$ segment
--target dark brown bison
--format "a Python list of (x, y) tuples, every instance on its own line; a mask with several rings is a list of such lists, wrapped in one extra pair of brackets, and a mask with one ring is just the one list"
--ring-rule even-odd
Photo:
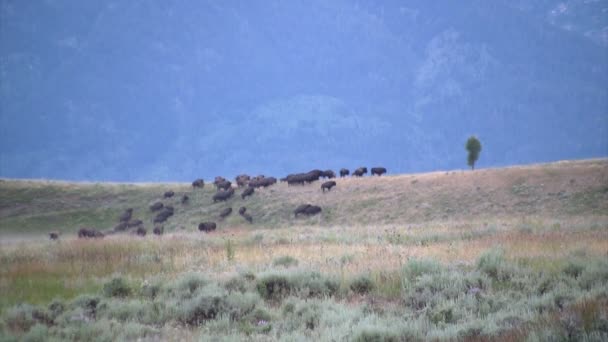
[(132, 216), (133, 210), (133, 208), (128, 208), (123, 212), (124, 213), (120, 215), (119, 220), (121, 222), (126, 222), (130, 220)]
[(245, 208), (247, 207), (240, 207), (238, 211), (239, 214), (241, 215), (245, 213), (247, 209)]
[(221, 190), (227, 190), (230, 188), (231, 188), (232, 183), (230, 181), (224, 180), (226, 181), (218, 182), (216, 185), (218, 191)]
[(139, 236), (143, 237), (144, 236), (147, 234), (147, 230), (142, 226), (140, 226), (140, 228), (139, 226), (135, 232), (136, 235)]
[(226, 181), (226, 179), (224, 177), (218, 176), (216, 177), (215, 178), (213, 184), (217, 186), (218, 184)]
[(272, 177), (262, 177), (264, 178), (255, 177), (255, 178), (249, 181), (249, 187), (254, 188), (267, 187), (276, 183), (277, 182), (276, 178)]
[(234, 193), (234, 190), (235, 189), (231, 188), (230, 189), (226, 191), (222, 190), (218, 191), (217, 193), (213, 195), (213, 199), (214, 203), (218, 201), (225, 201), (232, 197)]
[(49, 238), (52, 240), (56, 240), (59, 239), (59, 233), (57, 232), (50, 232), (49, 234)]
[(375, 167), (371, 168), (371, 173), (372, 177), (374, 175), (382, 176), (381, 175), (387, 172), (386, 168), (382, 167)]
[(326, 181), (328, 182), (324, 182), (321, 186), (322, 191), (325, 192), (325, 190), (326, 190), (330, 191), (332, 187), (336, 186), (336, 182), (334, 181)]
[(247, 185), (251, 178), (250, 176), (245, 174), (242, 174), (237, 176), (236, 175), (235, 180), (236, 182), (238, 187), (242, 187), (247, 186)]
[(221, 211), (219, 215), (222, 219), (228, 216), (232, 213), (232, 209), (230, 206), (229, 208), (225, 208), (225, 209)]
[(204, 186), (205, 184), (203, 179), (196, 179), (196, 180), (192, 182), (192, 187), (195, 188), (204, 188)]
[(155, 202), (149, 207), (152, 212), (154, 212), (160, 210), (164, 207), (164, 204), (161, 202)]
[(252, 216), (247, 213), (244, 213), (240, 215), (247, 221), (247, 222), (252, 223), (252, 220), (253, 222)]
[(81, 238), (103, 238), (104, 234), (101, 232), (93, 228), (80, 228), (78, 232), (78, 237)]
[(361, 177), (362, 176), (365, 174), (367, 174), (368, 171), (366, 167), (359, 167), (361, 168), (357, 168), (353, 173), (353, 176)]
[(326, 171), (322, 171), (321, 177), (330, 179), (335, 178), (335, 173), (331, 170), (324, 170)]
[(249, 196), (251, 196), (254, 192), (255, 191), (253, 187), (248, 187), (242, 192), (241, 196), (243, 200), (244, 199)]
[(183, 204), (187, 204), (188, 203), (190, 198), (189, 197), (188, 195), (183, 195), (181, 199), (181, 203)]
[(164, 227), (162, 226), (155, 226), (153, 230), (153, 234), (158, 235), (163, 235), (164, 231)]
[(165, 206), (156, 216), (153, 221), (155, 223), (162, 223), (166, 221), (169, 217), (174, 215), (174, 208), (171, 206)]
[(319, 179), (323, 173), (323, 171), (319, 170), (313, 170), (307, 173), (291, 174), (286, 177), (287, 179), (288, 185), (300, 184), (311, 183), (311, 182), (319, 180)]
[(175, 193), (173, 192), (175, 191), (166, 191), (163, 196), (165, 198), (169, 198), (173, 197)]
[(130, 228), (139, 226), (143, 225), (143, 224), (142, 220), (136, 219), (137, 220), (132, 220), (128, 222), (127, 223), (127, 227)]
[(305, 204), (303, 205), (298, 206), (294, 212), (294, 216), (297, 217), (299, 213), (300, 214), (308, 215), (309, 216), (317, 214), (321, 212), (323, 210), (318, 206), (307, 204)]
[(119, 232), (127, 230), (129, 226), (128, 227), (128, 222), (121, 222), (113, 228), (114, 233), (115, 232)]
[(348, 169), (344, 168), (340, 169), (340, 177), (344, 177), (349, 175), (350, 173)]
[(216, 228), (216, 223), (214, 222), (202, 222), (204, 223), (200, 223), (198, 227), (199, 231), (210, 232), (215, 230)]

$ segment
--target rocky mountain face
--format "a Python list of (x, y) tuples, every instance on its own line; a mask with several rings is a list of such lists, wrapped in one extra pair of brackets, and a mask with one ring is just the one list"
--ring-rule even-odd
[(317, 168), (332, 168), (383, 165), (393, 173), (466, 167), (465, 139), (475, 133), (484, 144), (478, 167), (608, 155), (608, 1), (599, 1), (445, 1), (262, 1), (258, 2), (176, 1), (155, 2), (136, 0), (126, 2), (38, 1), (1, 1), (0, 6), (0, 176), (127, 181), (182, 180), (242, 173), (277, 175)]

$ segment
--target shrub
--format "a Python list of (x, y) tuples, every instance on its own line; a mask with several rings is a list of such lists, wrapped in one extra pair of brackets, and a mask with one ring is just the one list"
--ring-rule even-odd
[(35, 324), (23, 338), (23, 342), (43, 342), (47, 340), (48, 330), (47, 326), (42, 324)]
[(482, 272), (486, 274), (490, 277), (495, 280), (504, 280), (509, 277), (509, 273), (506, 267), (506, 263), (504, 257), (504, 251), (501, 249), (494, 249), (485, 252), (481, 254), (477, 261), (477, 269)]
[(267, 300), (279, 300), (286, 296), (290, 293), (291, 287), (289, 280), (286, 275), (276, 274), (270, 274), (259, 278), (256, 286), (257, 290), (261, 297)]
[(375, 285), (368, 275), (366, 276), (362, 275), (352, 280), (349, 287), (354, 292), (360, 294), (364, 294), (368, 293), (374, 289)]
[(582, 262), (574, 260), (570, 260), (564, 267), (563, 269), (563, 273), (570, 277), (577, 278), (582, 274), (585, 269), (585, 265)]
[(141, 291), (141, 296), (147, 299), (153, 300), (154, 299), (161, 293), (162, 287), (162, 283), (158, 280), (154, 280), (156, 281), (147, 281), (142, 284)]
[(298, 264), (298, 260), (290, 256), (281, 256), (283, 257), (276, 258), (273, 262), (273, 266), (281, 266), (286, 267), (297, 266)]
[(430, 259), (410, 259), (404, 267), (403, 271), (407, 279), (411, 281), (424, 274), (431, 274), (440, 272), (444, 268), (437, 261)]
[(354, 337), (353, 341), (358, 342), (397, 342), (400, 340), (398, 334), (391, 330), (387, 328), (374, 326), (375, 327), (365, 327), (359, 330), (357, 334)]
[(53, 320), (55, 319), (65, 311), (65, 304), (61, 301), (58, 299), (54, 299), (48, 306), (48, 311), (50, 316)]
[(208, 284), (208, 280), (200, 273), (189, 273), (179, 279), (175, 282), (169, 286), (168, 291), (169, 295), (175, 297), (182, 298), (182, 299), (194, 297), (197, 292)]
[(21, 304), (8, 309), (5, 315), (5, 322), (9, 330), (16, 333), (23, 332), (27, 332), (30, 328), (36, 324), (36, 320), (32, 316), (33, 312), (37, 309), (33, 306), (28, 304)]
[(118, 277), (113, 279), (108, 283), (104, 284), (103, 288), (103, 292), (105, 296), (110, 297), (117, 297), (122, 298), (130, 296), (132, 292), (132, 290), (126, 280), (125, 281), (122, 277)]

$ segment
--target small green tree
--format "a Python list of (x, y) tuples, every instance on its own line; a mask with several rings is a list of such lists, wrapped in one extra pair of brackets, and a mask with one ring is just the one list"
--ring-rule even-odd
[(482, 148), (480, 141), (474, 136), (470, 136), (472, 137), (469, 137), (466, 143), (465, 147), (468, 152), (467, 164), (472, 168), (470, 169), (474, 170), (475, 162), (478, 160), (480, 152), (481, 152)]

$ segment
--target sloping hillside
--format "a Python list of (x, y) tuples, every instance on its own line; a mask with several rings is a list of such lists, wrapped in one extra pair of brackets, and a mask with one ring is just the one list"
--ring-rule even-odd
[[(160, 200), (175, 207), (175, 214), (164, 225), (166, 231), (182, 230), (195, 232), (200, 221), (217, 221), (219, 230), (250, 226), (236, 212), (240, 206), (246, 206), (254, 221), (252, 228), (270, 228), (294, 225), (330, 226), (334, 225), (409, 224), (430, 221), (481, 219), (488, 217), (510, 217), (537, 216), (560, 217), (608, 213), (608, 159), (599, 159), (471, 171), (456, 171), (370, 177), (337, 179), (337, 185), (331, 192), (322, 193), (319, 182), (303, 186), (289, 186), (283, 183), (264, 189), (257, 190), (251, 198), (242, 201), (239, 188), (234, 197), (225, 203), (213, 203), (214, 186), (209, 184), (203, 189), (193, 190), (191, 186), (183, 183), (155, 184), (73, 183), (48, 181), (0, 180), (0, 235), (41, 234), (55, 230), (66, 233), (75, 232), (81, 227), (88, 226), (106, 230), (116, 225), (119, 216), (127, 206), (134, 208), (134, 218), (142, 219), (146, 228), (151, 229), (154, 215), (148, 208), (150, 204)], [(293, 211), (296, 206), (305, 203), (317, 204), (323, 208), (322, 214), (311, 218), (294, 218)], [(218, 219), (219, 212), (226, 207), (233, 207), (234, 213), (223, 221)], [(162, 199), (165, 190), (173, 190), (176, 194), (172, 199)], [(189, 194), (189, 204), (180, 204), (182, 194)]]

